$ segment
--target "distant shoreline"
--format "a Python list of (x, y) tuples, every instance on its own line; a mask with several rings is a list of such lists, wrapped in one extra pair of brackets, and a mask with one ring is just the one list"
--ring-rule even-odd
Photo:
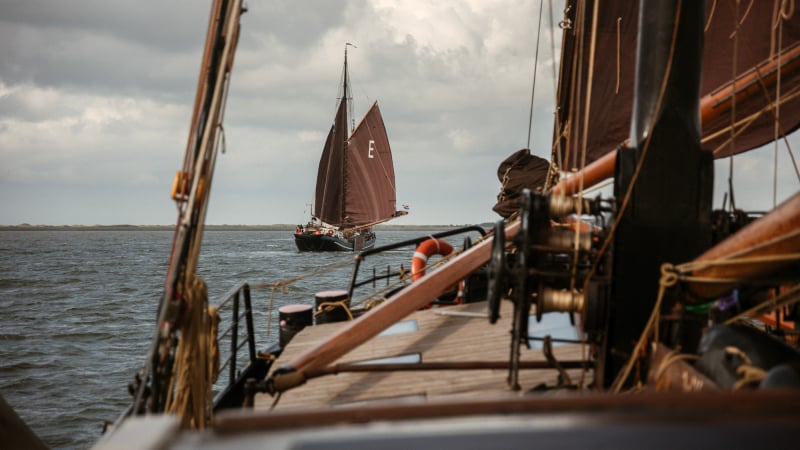
[[(176, 228), (173, 225), (60, 225), (23, 225), (0, 225), (0, 231), (172, 231)], [(296, 224), (274, 224), (270, 225), (205, 225), (205, 231), (292, 231), (296, 228)], [(462, 225), (379, 225), (374, 228), (379, 230), (422, 230), (455, 228)], [(486, 227), (492, 224), (482, 224)]]

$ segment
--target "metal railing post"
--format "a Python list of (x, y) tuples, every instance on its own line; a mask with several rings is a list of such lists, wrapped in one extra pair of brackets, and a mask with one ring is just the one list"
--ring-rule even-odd
[(230, 385), (234, 384), (236, 377), (237, 350), (238, 344), (238, 331), (239, 311), (240, 291), (237, 291), (234, 298), (232, 317), (231, 340), (231, 349), (229, 373), (230, 373)]
[(256, 357), (255, 337), (254, 328), (253, 316), (251, 304), (250, 284), (245, 284), (244, 287), (245, 314), (246, 320), (247, 334), (249, 349), (249, 354), (250, 362), (255, 361)]

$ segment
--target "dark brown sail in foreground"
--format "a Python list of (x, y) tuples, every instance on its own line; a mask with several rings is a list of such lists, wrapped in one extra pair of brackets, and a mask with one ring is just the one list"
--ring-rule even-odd
[[(718, 158), (750, 150), (775, 140), (774, 116), (779, 115), (778, 139), (800, 127), (800, 72), (795, 67), (800, 64), (800, 20), (776, 20), (772, 2), (752, 4), (744, 1), (738, 10), (728, 2), (707, 2), (703, 35), (704, 52), (700, 93), (704, 110), (715, 110), (712, 118), (704, 113), (702, 147)], [(559, 110), (556, 136), (561, 136), (556, 162), (564, 169), (583, 166), (580, 155), (585, 144), (587, 164), (616, 148), (629, 137), (632, 107), (638, 14), (638, 2), (606, 2), (598, 12), (595, 57), (592, 65), (592, 4), (586, 1), (570, 12), (571, 21), (564, 34), (563, 59), (559, 92)], [(736, 93), (747, 90), (758, 93), (732, 103), (729, 94), (721, 99), (711, 97), (716, 93), (731, 86), (734, 73), (737, 78)], [(777, 98), (781, 99), (778, 109), (770, 107)], [(729, 129), (732, 122), (737, 125), (734, 133)], [(581, 41), (575, 38), (576, 34), (584, 37)], [(780, 28), (772, 24), (782, 23)]]

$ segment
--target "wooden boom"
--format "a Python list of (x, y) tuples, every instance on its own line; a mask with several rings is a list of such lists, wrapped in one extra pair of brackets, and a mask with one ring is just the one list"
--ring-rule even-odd
[[(800, 199), (800, 191), (785, 201), (767, 215), (751, 223), (704, 253), (694, 260), (694, 263), (710, 263), (741, 258), (773, 258), (773, 261), (762, 261), (731, 265), (709, 265), (693, 271), (692, 275), (696, 277), (720, 279), (753, 280), (798, 263), (796, 259), (781, 259), (776, 257), (800, 253)], [(718, 297), (736, 286), (737, 282), (730, 283), (690, 283), (689, 288), (697, 296), (704, 299)]]
[[(490, 237), (475, 245), (456, 257), (437, 271), (429, 273), (396, 294), (379, 306), (371, 310), (358, 319), (346, 325), (328, 339), (303, 353), (273, 374), (272, 386), (276, 392), (281, 392), (303, 383), (309, 373), (321, 369), (381, 332), (393, 324), (420, 308), (489, 261), (494, 238)], [(514, 220), (505, 227), (506, 240), (512, 240), (519, 230), (519, 220)]]
[[(701, 98), (700, 107), (701, 123), (706, 124), (719, 117), (730, 112), (733, 104), (732, 98), (735, 96), (737, 102), (743, 101), (750, 97), (759, 95), (763, 88), (772, 86), (778, 81), (778, 68), (782, 75), (789, 74), (796, 70), (800, 67), (800, 45), (794, 45), (781, 54), (779, 58), (774, 58), (751, 69), (736, 80), (719, 88), (713, 92)], [(580, 190), (580, 180), (583, 176), (584, 188), (597, 184), (606, 179), (614, 176), (615, 164), (617, 151), (616, 148), (588, 165), (571, 177), (559, 182), (552, 192), (559, 192), (565, 195), (573, 195)]]

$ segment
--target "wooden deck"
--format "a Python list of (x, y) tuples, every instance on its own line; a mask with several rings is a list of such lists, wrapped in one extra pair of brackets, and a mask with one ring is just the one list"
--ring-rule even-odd
[[(400, 324), (415, 327), (416, 331), (392, 334), (385, 332), (356, 348), (339, 360), (336, 364), (360, 362), (392, 357), (420, 358), (422, 362), (506, 361), (509, 357), (512, 308), (511, 302), (503, 302), (500, 321), (491, 326), (486, 317), (486, 302), (467, 305), (420, 311), (411, 314)], [(283, 410), (291, 408), (334, 406), (383, 400), (420, 400), (452, 395), (501, 394), (515, 395), (507, 385), (508, 369), (483, 369), (479, 370), (447, 370), (356, 373), (350, 372), (310, 379), (307, 383), (284, 393), (274, 409)], [(332, 323), (307, 328), (295, 336), (272, 368), (279, 367), (319, 342), (346, 323)], [(529, 369), (520, 371), (519, 380), (523, 392), (543, 383), (554, 387), (557, 383), (557, 371), (553, 369)], [(575, 344), (553, 346), (557, 360), (583, 360), (584, 346)], [(541, 349), (526, 349), (522, 348), (521, 361), (546, 361)], [(561, 333), (545, 323), (537, 324), (532, 322), (530, 333), (540, 335)], [(255, 398), (255, 409), (269, 409), (274, 399), (264, 393)], [(568, 370), (573, 383), (580, 379), (583, 369)], [(592, 373), (583, 374), (588, 383)]]

